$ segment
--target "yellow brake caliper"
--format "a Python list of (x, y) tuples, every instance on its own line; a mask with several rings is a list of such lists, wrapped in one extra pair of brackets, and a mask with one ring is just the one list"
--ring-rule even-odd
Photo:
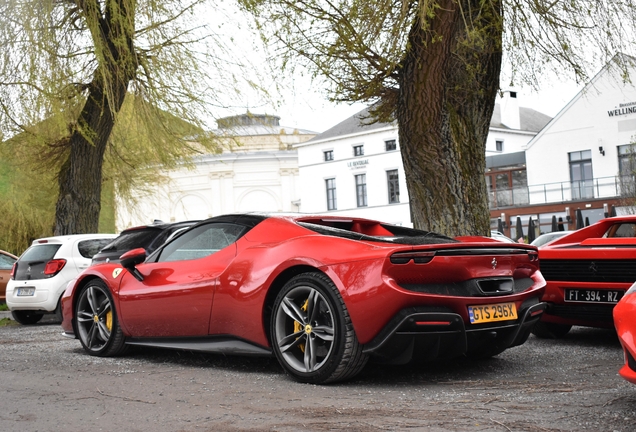
[(106, 317), (106, 326), (109, 331), (112, 331), (112, 311), (108, 311)]
[[(300, 322), (294, 321), (294, 333), (300, 332), (303, 328), (302, 324)], [(306, 312), (308, 308), (308, 300), (307, 298), (301, 308), (302, 311)], [(305, 345), (303, 344), (299, 344), (298, 346), (303, 354), (305, 349)]]

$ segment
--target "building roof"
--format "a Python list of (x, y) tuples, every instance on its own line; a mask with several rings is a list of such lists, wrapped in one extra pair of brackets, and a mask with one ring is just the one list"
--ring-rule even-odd
[(369, 124), (369, 108), (365, 108), (365, 109), (344, 120), (331, 128), (317, 135), (307, 142), (322, 140), (347, 135), (370, 131), (397, 125), (397, 123), (382, 123), (378, 122)]
[[(520, 126), (519, 130), (538, 133), (545, 125), (549, 123), (552, 118), (549, 116), (530, 108), (520, 107), (519, 106)], [(518, 129), (513, 129), (501, 123), (501, 105), (496, 103), (491, 120), (490, 125), (491, 128), (516, 130)]]
[[(397, 128), (397, 122), (389, 123), (384, 123), (378, 122), (369, 124), (369, 109), (366, 108), (311, 139), (307, 143), (348, 135), (380, 129), (393, 126)], [(519, 113), (520, 117), (521, 131), (534, 132), (539, 132), (552, 118), (531, 108), (519, 107)], [(491, 120), (490, 127), (495, 128), (514, 130), (506, 126), (501, 123), (501, 117), (500, 104), (495, 104), (493, 115)]]
[(280, 126), (279, 122), (280, 117), (272, 115), (262, 114), (253, 114), (248, 111), (247, 113), (223, 118), (217, 120), (218, 128), (215, 132), (220, 135), (225, 136), (243, 137), (250, 136), (273, 135), (314, 135), (317, 133), (312, 131), (284, 126)]

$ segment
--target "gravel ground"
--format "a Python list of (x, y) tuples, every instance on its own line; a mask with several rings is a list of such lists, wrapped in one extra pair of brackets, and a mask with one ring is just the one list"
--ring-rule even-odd
[(391, 430), (436, 431), (609, 431), (631, 432), (636, 430), (636, 387), (622, 380), (617, 373), (622, 363), (622, 352), (614, 331), (576, 328), (563, 340), (547, 341), (531, 337), (525, 345), (511, 349), (488, 361), (472, 362), (465, 359), (416, 367), (391, 367), (369, 364), (355, 381), (329, 386), (298, 384), (287, 378), (274, 359), (230, 357), (152, 349), (138, 350), (125, 357), (101, 359), (85, 355), (78, 341), (62, 338), (59, 325), (49, 320), (37, 325), (0, 327), (0, 346), (1, 390), (0, 431), (115, 431), (237, 431), (241, 430), (314, 431), (341, 430), (364, 431)]

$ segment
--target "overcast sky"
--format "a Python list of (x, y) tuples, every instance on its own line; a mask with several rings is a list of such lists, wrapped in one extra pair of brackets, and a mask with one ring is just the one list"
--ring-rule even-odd
[[(275, 114), (281, 117), (281, 125), (300, 128), (318, 132), (322, 132), (344, 120), (348, 117), (365, 108), (364, 104), (330, 104), (323, 95), (316, 91), (307, 88), (306, 90), (287, 94), (286, 103), (276, 110)], [(531, 108), (553, 117), (581, 90), (582, 86), (571, 82), (560, 82), (556, 81), (552, 84), (546, 85), (538, 92), (528, 88), (518, 88), (518, 94), (519, 106)], [(260, 112), (256, 107), (251, 110), (256, 113), (266, 112), (270, 114), (273, 108), (262, 107)]]
[[(280, 116), (280, 125), (318, 132), (323, 132), (366, 107), (364, 104), (336, 104), (328, 102), (325, 93), (320, 91), (320, 85), (311, 82), (308, 78), (300, 76), (290, 77), (278, 78), (285, 81), (286, 88), (282, 95), (278, 106), (266, 103), (254, 93), (247, 91), (242, 98), (243, 102), (238, 102), (242, 107), (235, 106), (217, 114), (219, 116), (236, 115), (249, 111), (256, 114), (271, 114)], [(516, 88), (520, 107), (528, 107), (553, 117), (584, 87), (571, 81), (563, 81), (556, 77), (552, 79), (544, 76), (540, 91), (522, 87)], [(237, 12), (231, 2), (225, 15), (214, 15), (216, 24), (209, 23), (222, 33), (226, 33), (233, 38), (233, 42), (238, 49), (234, 54), (243, 55), (253, 66), (252, 70), (261, 69), (266, 60), (258, 48), (256, 32), (247, 25), (249, 18)], [(261, 76), (261, 84), (270, 91), (275, 86), (266, 84), (267, 79)]]

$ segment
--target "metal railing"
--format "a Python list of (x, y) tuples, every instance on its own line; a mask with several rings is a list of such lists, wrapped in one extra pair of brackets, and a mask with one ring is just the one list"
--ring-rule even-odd
[(605, 198), (613, 198), (628, 194), (634, 190), (636, 183), (633, 176), (613, 176), (581, 181), (571, 181), (501, 189), (489, 192), (489, 209), (495, 209), (505, 207), (557, 203), (584, 199)]

